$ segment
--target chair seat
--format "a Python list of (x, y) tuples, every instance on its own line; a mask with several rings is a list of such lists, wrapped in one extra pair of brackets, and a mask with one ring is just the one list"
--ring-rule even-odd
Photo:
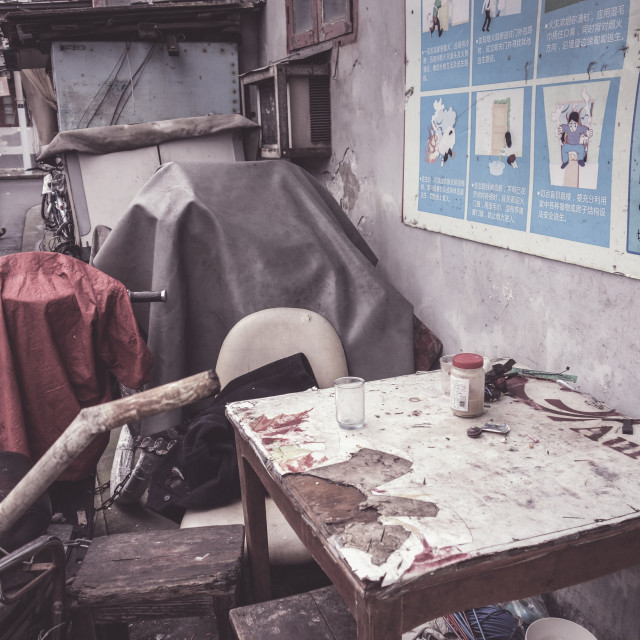
[(347, 374), (347, 363), (342, 344), (334, 328), (328, 320), (319, 314), (307, 309), (289, 308), (270, 308), (251, 314), (241, 319), (230, 331), (222, 344), (216, 365), (216, 372), (223, 388), (230, 381), (239, 376), (276, 360), (302, 351), (309, 361), (320, 388), (327, 388), (333, 385), (333, 380)]
[(124, 623), (140, 619), (177, 618), (215, 613), (220, 638), (231, 638), (228, 623), (228, 610), (237, 605), (240, 586), (244, 537), (244, 528), (241, 524), (217, 527), (203, 527), (191, 529), (176, 529), (137, 534), (120, 534), (94, 538), (69, 593), (74, 624), (80, 631), (79, 638), (94, 638), (95, 625)]
[[(271, 564), (278, 566), (301, 564), (312, 561), (312, 556), (304, 546), (270, 497), (265, 500), (268, 532), (269, 555)], [(181, 522), (181, 528), (188, 528), (217, 525), (244, 524), (243, 510), (241, 500), (228, 505), (212, 509), (202, 510), (191, 509), (186, 512)]]
[[(318, 313), (307, 309), (291, 308), (271, 308), (262, 310), (244, 317), (230, 330), (221, 347), (216, 366), (216, 372), (223, 388), (232, 380), (255, 369), (284, 357), (301, 352), (307, 357), (319, 387), (326, 388), (331, 387), (335, 379), (348, 374), (347, 362), (340, 338), (329, 321)], [(266, 502), (269, 551), (271, 565), (292, 565), (310, 562), (312, 558), (270, 498)], [(188, 509), (182, 519), (181, 528), (188, 528), (206, 525), (245, 524), (241, 501), (231, 505), (207, 510)]]

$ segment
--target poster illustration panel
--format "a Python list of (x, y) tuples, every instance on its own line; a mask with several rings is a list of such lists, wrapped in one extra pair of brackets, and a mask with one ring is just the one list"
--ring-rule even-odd
[(468, 131), (469, 99), (467, 93), (423, 98), (421, 102), (420, 149), (420, 187), (418, 205), (419, 210), (456, 218), (463, 218), (466, 189), (466, 155)]
[(466, 86), (469, 82), (470, 72), (470, 0), (422, 0), (421, 67), (421, 90), (426, 91), (434, 89), (448, 89)]
[(536, 38), (537, 4), (527, 0), (476, 0), (474, 14), (474, 39), (472, 73), (473, 85), (493, 84), (498, 77), (501, 82), (532, 79), (533, 75)]
[(617, 0), (613, 2), (603, 2), (603, 0), (543, 0), (543, 9), (539, 37), (539, 56), (537, 76), (543, 78), (581, 73), (592, 73), (605, 70), (621, 69), (623, 67), (628, 26), (630, 0)]
[(527, 210), (531, 156), (530, 134), (531, 102), (531, 87), (509, 89), (498, 89), (472, 94), (472, 127), (471, 160), (469, 170), (469, 188), (468, 219), (493, 225), (525, 231), (527, 223)]
[(541, 86), (537, 89), (536, 108), (536, 135), (535, 152), (536, 160), (531, 231), (540, 234), (605, 247), (609, 247), (611, 214), (611, 162), (619, 80), (613, 79)]

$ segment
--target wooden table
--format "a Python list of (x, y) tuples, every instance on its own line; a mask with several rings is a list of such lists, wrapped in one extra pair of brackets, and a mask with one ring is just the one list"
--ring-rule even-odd
[[(402, 632), (443, 614), (542, 593), (588, 580), (640, 563), (640, 492), (637, 481), (640, 464), (640, 437), (623, 434), (619, 414), (549, 380), (511, 378), (511, 395), (491, 404), (480, 419), (454, 418), (440, 389), (439, 371), (366, 383), (366, 428), (355, 432), (341, 430), (335, 420), (333, 389), (318, 390), (228, 405), (227, 414), (235, 427), (243, 496), (248, 551), (256, 600), (269, 599), (269, 567), (264, 502), (265, 489), (339, 591), (357, 620), (358, 640), (399, 639)], [(485, 433), (475, 440), (467, 436), (467, 429), (490, 420), (510, 425), (508, 436)]]

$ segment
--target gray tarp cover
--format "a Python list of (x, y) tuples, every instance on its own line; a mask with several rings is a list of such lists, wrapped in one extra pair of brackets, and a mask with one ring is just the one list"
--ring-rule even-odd
[[(255, 149), (257, 144), (259, 125), (241, 115), (231, 114), (190, 117), (128, 125), (120, 125), (97, 127), (59, 132), (38, 158), (38, 160), (51, 161), (57, 155), (72, 151), (90, 154), (104, 154), (152, 146), (172, 140), (204, 136), (231, 130), (243, 129), (248, 135), (255, 133), (255, 139), (248, 142), (249, 147)], [(247, 157), (255, 158), (255, 153), (248, 153)]]
[[(135, 305), (139, 320), (148, 333), (150, 348), (154, 356), (153, 385), (160, 384), (215, 367), (221, 343), (235, 323), (252, 312), (274, 307), (306, 308), (322, 314), (333, 324), (343, 342), (350, 374), (370, 380), (413, 373), (413, 310), (411, 304), (387, 281), (375, 266), (376, 258), (332, 196), (306, 171), (286, 161), (274, 161), (229, 163), (170, 163), (162, 166), (137, 195), (128, 211), (108, 236), (95, 258), (94, 266), (122, 281), (130, 290), (168, 290), (168, 303)], [(144, 426), (146, 434), (179, 422), (179, 415), (165, 416)]]

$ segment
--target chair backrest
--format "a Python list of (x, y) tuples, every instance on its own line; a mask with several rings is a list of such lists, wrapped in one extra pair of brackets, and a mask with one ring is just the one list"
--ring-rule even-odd
[(317, 313), (306, 309), (288, 308), (272, 308), (252, 313), (241, 320), (230, 330), (221, 347), (216, 366), (216, 370), (222, 387), (238, 376), (279, 359), (301, 352), (308, 358), (320, 388), (330, 387), (335, 379), (348, 374), (346, 359), (340, 338), (329, 321)]

